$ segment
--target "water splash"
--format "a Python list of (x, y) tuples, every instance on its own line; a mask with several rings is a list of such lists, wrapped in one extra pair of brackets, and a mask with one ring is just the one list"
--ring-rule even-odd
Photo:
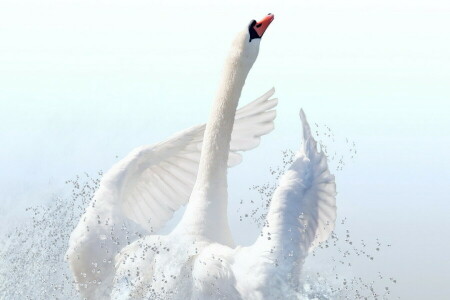
[[(30, 207), (25, 210), (29, 217), (28, 221), (17, 227), (0, 240), (0, 299), (80, 299), (65, 257), (65, 253), (70, 235), (98, 187), (102, 173), (101, 172), (92, 178), (88, 173), (65, 182), (71, 187), (71, 194), (65, 197), (56, 196), (46, 205)], [(386, 276), (379, 272), (371, 279), (359, 275), (355, 265), (373, 264), (380, 252), (391, 246), (378, 240), (368, 241), (353, 237), (346, 218), (338, 220), (336, 231), (309, 256), (302, 275), (300, 299), (390, 299), (392, 290), (397, 280), (391, 276)], [(263, 226), (272, 195), (277, 185), (278, 180), (292, 162), (294, 157), (294, 152), (287, 150), (282, 152), (282, 161), (279, 167), (269, 169), (273, 178), (267, 183), (250, 187), (256, 193), (259, 200), (240, 201), (242, 205), (238, 212), (241, 221)], [(316, 125), (316, 131), (322, 151), (327, 153), (332, 166), (338, 171), (342, 171), (347, 161), (353, 159), (357, 153), (355, 143), (346, 139), (345, 145), (349, 146), (347, 155), (338, 155), (339, 151), (332, 149), (335, 141), (335, 136), (329, 127)], [(326, 268), (320, 268), (321, 263)]]
[(87, 174), (82, 178), (77, 175), (75, 179), (65, 182), (72, 186), (70, 196), (66, 197), (55, 196), (48, 204), (26, 208), (28, 220), (7, 234), (5, 238), (1, 238), (0, 251), (0, 298), (5, 299), (76, 299), (80, 297), (75, 289), (71, 273), (64, 257), (66, 252), (69, 238), (72, 231), (99, 185), (101, 172), (94, 179)]
[[(358, 270), (374, 265), (377, 257), (385, 250), (391, 247), (390, 243), (382, 243), (378, 238), (368, 241), (353, 236), (346, 217), (342, 217), (336, 221), (336, 227), (329, 239), (318, 246), (308, 258), (302, 276), (302, 284), (303, 288), (300, 299), (393, 299), (392, 292), (398, 280), (391, 276), (387, 276), (379, 272), (372, 276), (362, 275)], [(281, 162), (278, 166), (270, 168), (269, 172), (272, 178), (268, 182), (250, 187), (249, 189), (255, 192), (255, 199), (241, 199), (241, 206), (237, 211), (240, 221), (256, 224), (259, 228), (263, 227), (273, 194), (278, 185), (278, 181), (295, 159), (295, 153), (290, 150), (284, 150), (281, 156)], [(329, 167), (337, 172), (341, 171), (356, 158), (357, 152), (356, 143), (347, 138), (339, 140), (328, 126), (315, 123), (315, 134), (318, 138), (318, 144), (320, 148), (327, 156)], [(321, 264), (327, 267), (318, 270), (316, 266)], [(344, 199), (338, 199), (339, 203)]]

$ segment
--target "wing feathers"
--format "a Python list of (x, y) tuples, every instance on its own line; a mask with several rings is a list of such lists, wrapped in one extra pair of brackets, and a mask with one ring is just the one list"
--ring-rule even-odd
[(277, 99), (269, 99), (274, 93), (274, 89), (272, 89), (250, 104), (248, 104), (237, 111), (231, 139), (230, 151), (234, 152), (250, 150), (258, 146), (260, 142), (260, 137), (272, 131), (274, 127), (273, 122), (276, 116), (276, 111), (271, 109), (277, 105), (278, 101)]
[(237, 110), (236, 114), (236, 118), (240, 118), (243, 114), (244, 115), (250, 114), (254, 112), (259, 112), (260, 104), (263, 103), (269, 99), (275, 93), (275, 89), (273, 88), (252, 102), (248, 104)]
[[(149, 231), (157, 230), (172, 217), (173, 213), (182, 205), (186, 204), (196, 180), (202, 145), (205, 125), (199, 125), (181, 132), (164, 141), (152, 146), (143, 146), (135, 149), (114, 168), (114, 172), (107, 172), (105, 177), (122, 191), (116, 203), (122, 211), (123, 215), (137, 223)], [(259, 98), (237, 110), (231, 140), (228, 167), (238, 165), (243, 160), (240, 152), (252, 149), (258, 146), (262, 135), (269, 133), (274, 127), (273, 122), (276, 116), (275, 108), (278, 103), (278, 99), (270, 99), (275, 91), (273, 88)]]
[(334, 177), (329, 171), (325, 154), (317, 151), (317, 144), (311, 134), (310, 128), (303, 111), (301, 111), (300, 116), (303, 126), (303, 146), (289, 170), (281, 177), (279, 186), (275, 191), (267, 218), (269, 223), (273, 223), (277, 224), (276, 229), (272, 228), (272, 231), (289, 236), (292, 226), (301, 230), (301, 235), (297, 237), (301, 247), (298, 249), (307, 249), (312, 250), (321, 242), (327, 239), (334, 227), (336, 216), (336, 187)]

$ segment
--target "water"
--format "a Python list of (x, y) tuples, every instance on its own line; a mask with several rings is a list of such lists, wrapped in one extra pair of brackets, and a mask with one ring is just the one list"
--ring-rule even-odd
[[(72, 191), (66, 196), (55, 196), (45, 205), (26, 208), (27, 221), (16, 227), (0, 240), (0, 299), (81, 299), (74, 286), (72, 275), (64, 258), (71, 233), (99, 185), (102, 173), (100, 172), (94, 176), (84, 174), (66, 182)], [(379, 253), (392, 247), (378, 239), (368, 240), (353, 236), (346, 217), (341, 217), (337, 222), (336, 229), (328, 240), (320, 245), (308, 258), (303, 270), (301, 286), (302, 292), (298, 299), (392, 299), (392, 291), (397, 283), (397, 279), (378, 272), (371, 278), (358, 274), (358, 270), (369, 264), (376, 264)], [(258, 200), (249, 199), (241, 201), (241, 208), (238, 212), (241, 222), (250, 222), (262, 226), (277, 180), (293, 160), (293, 151), (283, 151), (281, 166), (269, 169), (273, 178), (270, 182), (250, 187), (255, 193)], [(336, 172), (342, 171), (348, 159), (353, 159), (357, 153), (355, 143), (346, 139), (346, 156), (324, 145), (335, 145), (333, 132), (326, 126), (316, 125), (316, 132), (323, 150), (327, 151), (330, 162)]]

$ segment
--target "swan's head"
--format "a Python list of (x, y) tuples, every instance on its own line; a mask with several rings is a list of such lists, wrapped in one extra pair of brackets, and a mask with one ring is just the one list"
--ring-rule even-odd
[(257, 40), (259, 42), (265, 32), (270, 24), (274, 19), (274, 15), (270, 13), (268, 15), (264, 17), (261, 21), (257, 22), (256, 20), (252, 20), (248, 26), (249, 42), (250, 44), (253, 40)]
[(242, 60), (251, 64), (252, 65), (256, 59), (259, 51), (260, 42), (262, 37), (270, 24), (274, 19), (274, 15), (269, 13), (260, 21), (252, 20), (245, 30), (244, 30), (238, 34), (233, 43), (233, 47), (236, 53), (240, 58)]

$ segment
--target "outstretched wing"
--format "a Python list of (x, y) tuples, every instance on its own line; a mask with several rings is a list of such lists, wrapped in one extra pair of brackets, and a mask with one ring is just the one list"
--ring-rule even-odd
[[(329, 171), (326, 155), (317, 149), (317, 143), (311, 135), (311, 130), (302, 109), (300, 115), (303, 128), (303, 142), (302, 149), (298, 152), (292, 165), (280, 179), (279, 187), (275, 190), (267, 218), (268, 222), (275, 226), (269, 230), (274, 231), (285, 239), (289, 238), (288, 244), (292, 246), (298, 243), (301, 247), (296, 249), (305, 255), (320, 243), (327, 239), (334, 228), (336, 216), (336, 191), (335, 178)], [(296, 243), (292, 243), (294, 239)]]
[[(172, 217), (174, 212), (189, 200), (197, 175), (205, 125), (199, 125), (181, 132), (158, 144), (136, 148), (123, 159), (114, 165), (103, 177), (100, 186), (85, 213), (71, 235), (67, 258), (81, 293), (88, 299), (108, 299), (114, 274), (114, 257), (122, 248), (142, 235), (157, 231)], [(278, 104), (276, 99), (269, 99), (274, 93), (273, 89), (237, 111), (232, 136), (228, 166), (237, 165), (241, 160), (240, 152), (257, 147), (261, 136), (272, 130), (276, 111), (270, 110)]]
[(260, 142), (261, 136), (271, 132), (274, 128), (274, 120), (276, 116), (276, 111), (272, 109), (277, 105), (278, 101), (277, 99), (270, 99), (275, 91), (273, 88), (257, 99), (237, 110), (231, 138), (229, 159), (228, 164), (231, 167), (236, 165), (242, 161), (242, 157), (239, 153), (239, 151), (243, 151), (250, 150), (258, 146)]
[[(158, 230), (172, 217), (174, 212), (188, 201), (196, 179), (202, 146), (205, 125), (199, 125), (178, 134), (164, 142), (151, 146), (147, 146), (136, 149), (106, 175), (106, 180), (112, 180), (114, 184), (123, 186), (121, 196), (119, 201), (125, 215), (132, 220), (151, 232)], [(278, 104), (276, 99), (269, 100), (275, 89), (271, 90), (259, 98), (238, 110), (236, 114), (231, 140), (228, 166), (232, 167), (240, 163), (242, 159), (240, 152), (252, 149), (259, 144), (261, 136), (271, 131), (274, 127), (273, 122), (276, 115), (275, 110), (270, 110)], [(118, 183), (116, 177), (123, 170), (127, 170), (127, 174)]]
[[(238, 281), (249, 290), (258, 290), (264, 299), (289, 298), (296, 298), (299, 280), (300, 269), (308, 253), (321, 242), (327, 239), (334, 227), (336, 216), (336, 190), (334, 177), (329, 171), (325, 154), (317, 150), (317, 144), (311, 134), (311, 130), (302, 110), (300, 114), (303, 127), (303, 145), (291, 166), (280, 179), (279, 186), (274, 192), (261, 234), (252, 246), (240, 248), (237, 252), (235, 258), (235, 264), (239, 266)], [(284, 295), (279, 295), (281, 290)]]
[[(310, 127), (302, 109), (300, 113), (303, 129), (303, 151), (291, 167), (292, 173), (286, 177), (285, 181), (299, 180), (298, 175), (303, 174), (302, 183), (305, 189), (305, 192), (299, 204), (300, 208), (300, 217), (303, 229), (302, 242), (309, 251), (313, 250), (320, 243), (326, 240), (334, 229), (336, 217), (336, 190), (335, 177), (330, 172), (328, 167), (327, 158), (323, 151), (318, 152), (317, 147), (317, 143), (312, 136)], [(302, 172), (298, 170), (300, 164), (296, 162), (300, 160), (304, 160), (308, 161), (307, 172)]]

